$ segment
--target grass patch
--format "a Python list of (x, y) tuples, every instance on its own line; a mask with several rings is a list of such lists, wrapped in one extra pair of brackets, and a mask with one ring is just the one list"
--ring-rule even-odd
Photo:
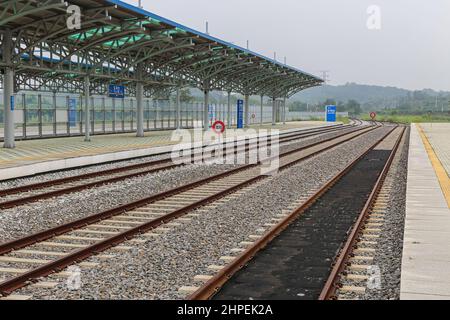
[(344, 117), (338, 116), (337, 118), (337, 122), (342, 122), (344, 124), (349, 124), (350, 122), (350, 121), (349, 117)]
[[(442, 115), (433, 115), (431, 116), (426, 114), (422, 115), (390, 115), (378, 114), (375, 120), (377, 121), (386, 122), (404, 123), (408, 124), (413, 123), (420, 123), (443, 122), (450, 122), (450, 115), (440, 114)], [(360, 119), (369, 121), (372, 120), (369, 115), (360, 116)]]

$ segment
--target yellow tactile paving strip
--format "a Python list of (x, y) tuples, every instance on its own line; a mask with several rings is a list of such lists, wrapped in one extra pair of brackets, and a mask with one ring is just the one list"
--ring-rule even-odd
[[(176, 143), (171, 141), (171, 135), (173, 130), (169, 131), (159, 131), (147, 132), (144, 138), (136, 138), (134, 134), (121, 134), (101, 136), (93, 136), (91, 142), (84, 142), (82, 137), (74, 137), (21, 141), (17, 141), (15, 149), (4, 149), (0, 148), (0, 168), (9, 168), (31, 163), (95, 155), (140, 149), (172, 145)], [(285, 125), (278, 125), (273, 128), (270, 124), (260, 127), (263, 129), (276, 129), (285, 130), (323, 125), (326, 123), (318, 122), (292, 122)]]
[(421, 126), (428, 139), (440, 161), (446, 170), (448, 175), (450, 176), (450, 142), (449, 144), (450, 136), (450, 123), (422, 123)]
[(423, 129), (420, 125), (417, 125), (419, 133), (421, 137), (429, 157), (437, 176), (442, 190), (448, 206), (450, 209), (450, 179), (444, 167), (439, 159), (436, 154), (425, 133)]

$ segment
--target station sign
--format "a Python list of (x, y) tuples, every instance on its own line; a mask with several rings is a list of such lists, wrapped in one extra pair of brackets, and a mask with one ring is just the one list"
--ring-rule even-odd
[(240, 129), (244, 128), (244, 101), (239, 99), (237, 102), (237, 128)]
[(209, 120), (212, 122), (214, 120), (215, 116), (215, 111), (213, 106), (211, 105), (208, 106), (208, 110)]
[(76, 125), (76, 110), (77, 100), (73, 98), (69, 98), (68, 103), (68, 107), (69, 111), (68, 118), (69, 126), (71, 127), (75, 127)]
[(212, 125), (213, 131), (217, 134), (223, 134), (225, 131), (225, 127), (226, 129), (225, 123), (222, 121), (217, 121)]
[(372, 119), (373, 121), (377, 116), (376, 112), (372, 112), (371, 111), (370, 116)]
[(337, 120), (337, 107), (334, 105), (328, 105), (330, 106), (326, 106), (326, 121), (329, 122), (336, 122)]
[(16, 97), (12, 96), (10, 98), (10, 110), (13, 112), (15, 108), (15, 98)]
[(121, 98), (121, 99), (125, 98), (125, 86), (111, 84), (110, 86), (109, 84), (109, 92), (108, 90), (109, 97), (114, 98)]

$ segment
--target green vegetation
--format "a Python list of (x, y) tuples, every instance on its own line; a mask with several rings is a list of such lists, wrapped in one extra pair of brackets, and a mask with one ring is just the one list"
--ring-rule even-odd
[(350, 116), (360, 118), (366, 120), (371, 120), (369, 114), (373, 111), (377, 112), (377, 121), (389, 121), (402, 123), (423, 122), (450, 122), (450, 92), (442, 91), (436, 91), (429, 89), (412, 91), (391, 87), (364, 85), (350, 83), (342, 86), (333, 86), (327, 85), (319, 87), (308, 89), (297, 94), (291, 99), (291, 110), (300, 111), (319, 111), (324, 110), (324, 105), (336, 105), (339, 112), (348, 111)]
[(356, 115), (362, 113), (361, 105), (357, 101), (353, 100), (348, 100), (346, 103), (342, 102), (337, 102), (333, 99), (326, 99), (325, 101), (320, 103), (316, 105), (310, 105), (300, 101), (294, 101), (288, 104), (290, 111), (299, 112), (320, 112), (325, 110), (325, 106), (330, 105), (336, 105), (339, 112), (349, 112), (350, 115)]
[(309, 104), (310, 107), (329, 99), (336, 101), (345, 101), (354, 100), (361, 104), (362, 109), (365, 111), (398, 110), (411, 112), (418, 111), (426, 112), (431, 111), (435, 112), (450, 111), (450, 92), (446, 91), (435, 91), (430, 89), (418, 90), (413, 91), (392, 87), (387, 87), (349, 83), (345, 85), (333, 86), (327, 85), (308, 89), (300, 92), (292, 97), (291, 101), (301, 101)]
[[(191, 93), (190, 89), (186, 88), (180, 90), (180, 102), (183, 103), (191, 103), (195, 101), (195, 98)], [(176, 95), (172, 95), (172, 101), (175, 105), (177, 99)]]
[[(388, 122), (405, 123), (409, 124), (410, 123), (420, 123), (441, 122), (450, 122), (450, 114), (414, 114), (416, 115), (398, 114), (394, 115), (390, 114), (378, 114), (376, 118), (377, 121)], [(371, 120), (370, 115), (361, 115), (357, 118), (364, 120)]]
[(344, 117), (338, 116), (337, 118), (337, 122), (342, 122), (344, 124), (349, 124), (350, 120), (348, 117)]

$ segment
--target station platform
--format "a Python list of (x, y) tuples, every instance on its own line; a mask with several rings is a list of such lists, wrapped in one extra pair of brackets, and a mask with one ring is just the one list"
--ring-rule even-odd
[(450, 174), (450, 123), (427, 123), (420, 125), (427, 137), (432, 147), (447, 173), (449, 176)]
[[(138, 138), (134, 134), (124, 134), (92, 136), (90, 142), (85, 142), (83, 137), (56, 138), (36, 140), (16, 141), (16, 149), (0, 149), (0, 181), (53, 171), (103, 163), (164, 153), (170, 151), (173, 145), (179, 142), (171, 141), (173, 130), (168, 131), (156, 131), (146, 132), (144, 138)], [(330, 125), (329, 123), (317, 121), (299, 121), (273, 126), (269, 124), (261, 126), (251, 126), (252, 129), (277, 129), (283, 132), (288, 132)]]
[(449, 177), (450, 155), (449, 141), (450, 137), (450, 124), (425, 124), (421, 125), (413, 124), (411, 128), (408, 173), (408, 182), (406, 200), (406, 214), (401, 281), (401, 292), (400, 299), (405, 300), (450, 300), (450, 252), (449, 248), (450, 238), (450, 181)]

